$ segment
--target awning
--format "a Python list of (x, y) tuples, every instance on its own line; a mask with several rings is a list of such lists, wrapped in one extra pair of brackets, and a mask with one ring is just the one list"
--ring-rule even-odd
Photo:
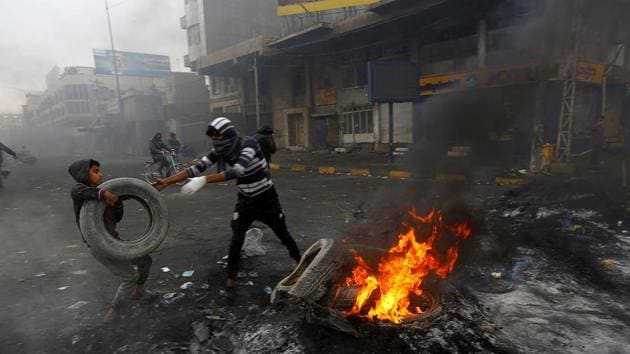
[(330, 24), (324, 23), (318, 23), (303, 30), (299, 31), (287, 36), (270, 43), (268, 47), (279, 48), (283, 48), (308, 41), (320, 35), (325, 34), (330, 32), (334, 29)]

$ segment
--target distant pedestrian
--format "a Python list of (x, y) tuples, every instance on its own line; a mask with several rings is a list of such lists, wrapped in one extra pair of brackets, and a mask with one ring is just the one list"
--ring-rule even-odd
[(273, 136), (274, 132), (272, 128), (268, 125), (264, 125), (259, 129), (254, 137), (257, 141), (262, 151), (263, 155), (269, 164), (271, 161), (271, 155), (276, 154), (276, 144)]
[[(227, 269), (228, 277), (226, 287), (231, 288), (235, 287), (238, 270), (238, 264), (246, 233), (252, 223), (257, 220), (262, 222), (269, 226), (287, 249), (290, 256), (298, 263), (300, 259), (300, 252), (295, 241), (287, 229), (284, 211), (281, 206), (269, 172), (269, 167), (255, 138), (247, 137), (241, 137), (230, 120), (221, 117), (211, 121), (205, 134), (212, 139), (214, 149), (199, 162), (174, 176), (158, 181), (153, 184), (156, 189), (161, 190), (167, 186), (190, 178), (189, 182), (183, 187), (183, 191), (189, 194), (194, 193), (208, 183), (215, 183), (236, 179), (238, 188), (238, 198), (231, 221), (232, 237), (228, 255), (228, 264)], [(217, 173), (197, 178), (209, 167), (217, 164)], [(233, 168), (225, 170), (226, 164)]]
[[(123, 203), (114, 193), (97, 187), (102, 183), (102, 175), (99, 162), (93, 159), (77, 161), (70, 165), (68, 171), (76, 182), (71, 192), (77, 226), (81, 232), (79, 219), (82, 206), (86, 201), (95, 200), (107, 203), (104, 214), (104, 223), (106, 229), (112, 237), (119, 239), (119, 235), (116, 229), (116, 224), (121, 221), (124, 211)], [(154, 299), (154, 295), (146, 289), (144, 285), (148, 277), (152, 263), (152, 259), (149, 255), (129, 261), (121, 260), (112, 258), (95, 249), (90, 248), (91, 255), (112, 273), (122, 280), (112, 301), (104, 317), (104, 322), (111, 322), (117, 317), (120, 306), (124, 299), (128, 297), (133, 300), (140, 300), (141, 298)], [(85, 239), (82, 234), (83, 241), (89, 247)]]
[(8, 172), (2, 170), (3, 160), (3, 152), (8, 154), (12, 156), (15, 159), (17, 159), (17, 154), (11, 149), (1, 142), (0, 143), (0, 190), (2, 190), (3, 186), (3, 178), (5, 178), (8, 176)]
[(182, 146), (181, 142), (177, 139), (176, 133), (172, 132), (169, 134), (168, 145), (169, 145), (171, 149), (175, 151), (175, 153), (179, 154)]
[(599, 165), (601, 162), (601, 154), (603, 150), (604, 144), (604, 126), (603, 128), (604, 121), (604, 117), (602, 114), (596, 121), (592, 126), (591, 131), (592, 150), (591, 159), (591, 165)]

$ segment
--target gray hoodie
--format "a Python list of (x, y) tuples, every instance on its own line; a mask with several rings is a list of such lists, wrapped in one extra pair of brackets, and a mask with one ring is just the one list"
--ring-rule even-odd
[[(77, 183), (73, 187), (71, 191), (71, 195), (73, 202), (76, 221), (77, 226), (80, 228), (79, 218), (81, 209), (85, 201), (90, 200), (104, 200), (104, 196), (105, 190), (98, 188), (89, 186), (89, 169), (94, 164), (100, 164), (94, 159), (76, 161), (70, 165), (68, 171)], [(122, 219), (124, 212), (123, 202), (119, 200), (114, 206), (109, 206), (105, 209), (104, 220), (106, 228), (112, 236), (117, 238), (118, 234), (116, 230), (116, 224)]]

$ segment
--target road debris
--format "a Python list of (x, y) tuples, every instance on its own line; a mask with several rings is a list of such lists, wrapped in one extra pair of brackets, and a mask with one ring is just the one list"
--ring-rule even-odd
[(69, 306), (68, 309), (74, 310), (78, 309), (82, 307), (88, 303), (87, 301), (79, 301), (75, 303), (74, 304)]
[(63, 287), (58, 287), (57, 290), (62, 291), (63, 291), (69, 288), (71, 286), (61, 286)]
[(251, 228), (246, 232), (245, 239), (242, 250), (243, 254), (247, 257), (259, 256), (263, 256), (267, 254), (267, 250), (262, 244), (263, 231), (258, 228)]
[(187, 282), (183, 284), (180, 287), (180, 289), (185, 290), (189, 289), (193, 287), (193, 282)]
[(47, 274), (42, 272), (40, 273), (35, 274), (35, 277), (41, 278), (39, 277), (45, 277), (46, 275)]
[(187, 270), (182, 273), (182, 277), (192, 277), (195, 271), (193, 270)]
[(160, 268), (162, 272), (166, 273), (171, 271), (170, 268), (166, 267), (161, 267), (163, 268)]
[(178, 302), (183, 298), (185, 297), (185, 294), (180, 292), (179, 293), (173, 292), (171, 293), (167, 293), (162, 296), (162, 298), (161, 302), (164, 304), (174, 304)]

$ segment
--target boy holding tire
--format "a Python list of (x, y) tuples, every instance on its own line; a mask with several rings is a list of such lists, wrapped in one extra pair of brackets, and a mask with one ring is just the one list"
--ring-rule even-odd
[[(81, 231), (79, 220), (81, 209), (84, 203), (89, 200), (103, 201), (109, 205), (105, 208), (104, 221), (107, 230), (114, 238), (120, 238), (115, 226), (122, 219), (124, 211), (122, 201), (113, 193), (98, 187), (103, 181), (99, 162), (93, 159), (77, 161), (70, 165), (68, 171), (77, 183), (72, 188), (71, 193), (77, 225)], [(152, 260), (148, 255), (131, 261), (119, 260), (106, 255), (91, 247), (90, 252), (94, 258), (122, 280), (112, 301), (104, 317), (104, 322), (111, 322), (117, 317), (120, 306), (125, 297), (129, 297), (134, 300), (139, 300), (145, 296), (154, 297), (144, 286), (149, 274)], [(89, 247), (82, 233), (83, 242)]]

